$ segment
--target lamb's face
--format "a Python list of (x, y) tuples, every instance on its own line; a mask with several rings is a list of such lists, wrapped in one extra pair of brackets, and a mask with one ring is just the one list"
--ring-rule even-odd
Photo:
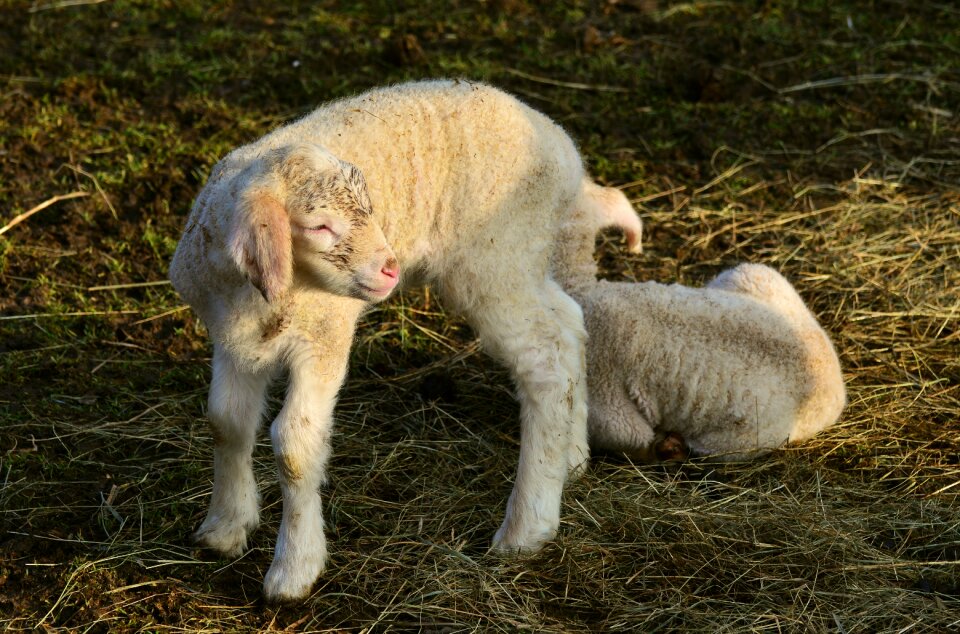
[(386, 299), (400, 279), (398, 263), (379, 226), (374, 220), (365, 181), (357, 168), (338, 159), (319, 146), (304, 144), (279, 149), (253, 164), (244, 174), (232, 225), (230, 243), (234, 261), (269, 303), (283, 295), (294, 281), (335, 294), (376, 302)]
[(365, 182), (359, 170), (350, 164), (340, 163), (335, 169), (316, 173), (301, 181), (288, 195), (295, 273), (313, 285), (334, 293), (371, 301), (381, 301), (390, 294), (398, 282), (399, 270), (397, 261), (373, 215)]

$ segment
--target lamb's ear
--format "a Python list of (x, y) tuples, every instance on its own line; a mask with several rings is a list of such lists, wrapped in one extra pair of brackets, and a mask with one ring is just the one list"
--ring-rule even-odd
[(282, 297), (292, 283), (292, 251), (290, 221), (286, 210), (276, 195), (269, 188), (257, 187), (248, 189), (240, 195), (230, 229), (229, 247), (231, 255), (236, 264), (269, 303), (273, 303)]

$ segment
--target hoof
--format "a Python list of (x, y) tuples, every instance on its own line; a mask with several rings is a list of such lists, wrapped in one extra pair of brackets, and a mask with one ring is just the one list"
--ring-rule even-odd
[(243, 523), (238, 521), (230, 522), (214, 516), (206, 519), (192, 536), (194, 542), (201, 546), (209, 548), (226, 557), (235, 558), (243, 554), (247, 549), (248, 536), (256, 529), (258, 523)]
[(665, 434), (663, 438), (657, 441), (655, 448), (657, 458), (662, 461), (683, 461), (689, 458), (690, 452), (688, 445), (682, 437), (678, 433), (670, 432)]
[(267, 603), (275, 605), (299, 602), (305, 599), (309, 596), (313, 586), (323, 569), (322, 563), (297, 561), (292, 565), (282, 565), (275, 561), (268, 571), (264, 579), (264, 597)]

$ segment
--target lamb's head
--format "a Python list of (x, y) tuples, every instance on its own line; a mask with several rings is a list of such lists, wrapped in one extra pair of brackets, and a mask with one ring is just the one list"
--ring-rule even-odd
[(385, 299), (396, 286), (400, 274), (397, 260), (379, 225), (374, 219), (365, 181), (358, 168), (337, 158), (317, 145), (305, 143), (280, 148), (257, 160), (238, 177), (240, 184), (229, 237), (231, 256), (237, 265), (268, 302), (275, 303), (288, 289), (295, 280), (336, 294), (375, 302)]

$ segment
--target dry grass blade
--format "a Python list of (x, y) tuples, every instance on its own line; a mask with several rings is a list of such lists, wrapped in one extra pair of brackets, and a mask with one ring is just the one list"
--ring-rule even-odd
[(115, 220), (118, 219), (117, 212), (106, 193), (101, 186), (99, 181), (96, 176), (78, 166), (70, 164), (64, 164), (63, 167), (66, 167), (75, 173), (84, 176), (92, 181), (97, 191), (107, 206)]
[(629, 89), (623, 87), (581, 83), (557, 80), (532, 74), (512, 68), (507, 68), (505, 72), (527, 80), (548, 85), (578, 90), (605, 92), (624, 93), (629, 92)]
[(897, 81), (904, 81), (924, 83), (932, 86), (947, 86), (953, 88), (957, 87), (956, 82), (949, 82), (933, 76), (896, 73), (875, 73), (838, 77), (804, 82), (779, 89), (780, 94), (787, 94), (810, 90), (877, 83), (883, 83)]
[(43, 313), (19, 315), (6, 315), (0, 316), (0, 321), (8, 321), (34, 319), (82, 317), (100, 316), (123, 315), (136, 314), (140, 311), (132, 310), (122, 310), (118, 311), (78, 311), (59, 313)]
[(65, 8), (77, 6), (94, 5), (103, 3), (110, 0), (58, 0), (60, 1), (45, 3), (35, 3), (30, 7), (29, 12), (32, 13), (49, 10)]
[(157, 281), (120, 284), (104, 285), (87, 287), (86, 291), (93, 292), (97, 291), (118, 290), (140, 288), (156, 286), (164, 286), (172, 284), (169, 280), (161, 280)]
[(90, 192), (80, 191), (76, 191), (68, 194), (56, 195), (37, 205), (27, 211), (17, 215), (1, 228), (0, 226), (0, 235), (5, 233), (31, 216), (61, 201), (89, 196)]

